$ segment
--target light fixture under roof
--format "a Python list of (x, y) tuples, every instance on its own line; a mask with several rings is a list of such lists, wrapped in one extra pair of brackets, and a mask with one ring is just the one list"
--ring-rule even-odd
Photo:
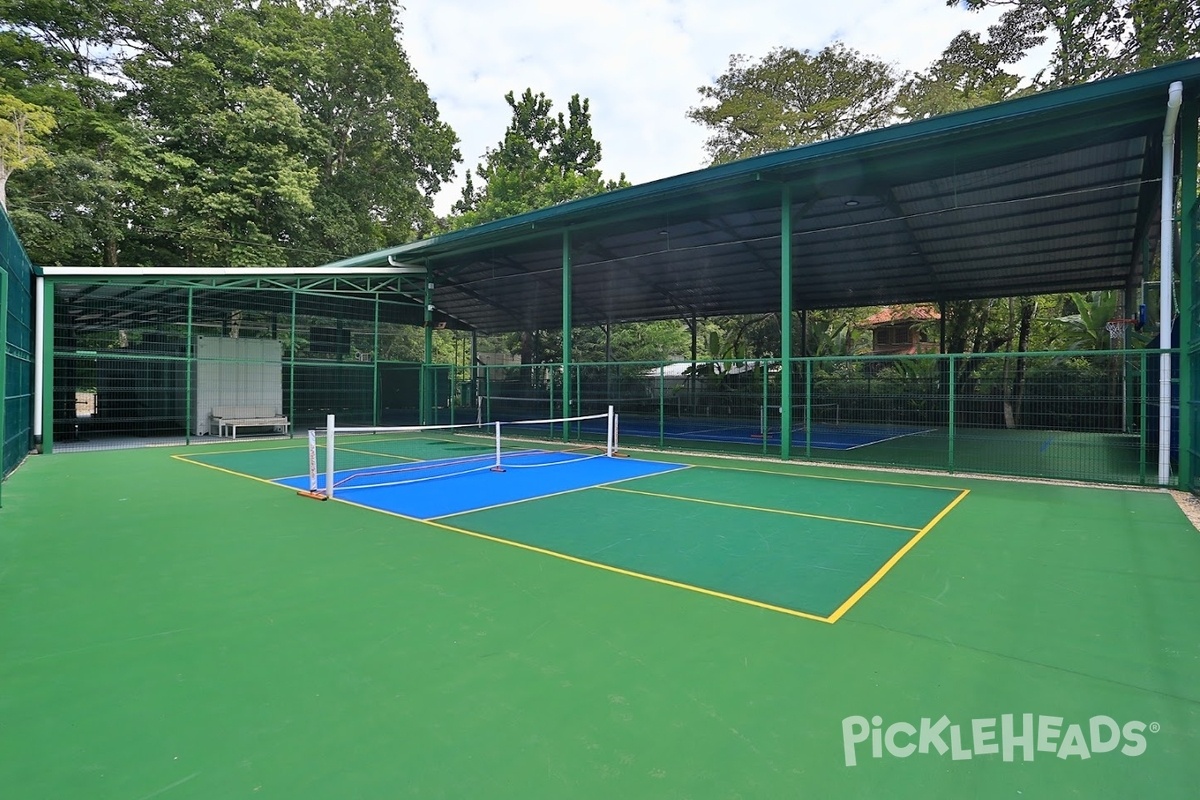
[(848, 207), (854, 207), (860, 204), (858, 200), (850, 199), (845, 201), (844, 205)]

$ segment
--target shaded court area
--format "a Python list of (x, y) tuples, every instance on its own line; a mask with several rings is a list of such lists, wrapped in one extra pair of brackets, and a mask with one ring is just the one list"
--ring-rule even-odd
[[(180, 447), (34, 457), (7, 482), (0, 537), (0, 750), (0, 782), (12, 796), (106, 798), (252, 796), (894, 797), (1188, 797), (1200, 776), (1193, 754), (1200, 717), (1200, 650), (1194, 632), (1200, 538), (1166, 493), (864, 472), (671, 455), (688, 470), (424, 523), (345, 503), (309, 501), (287, 488), (170, 458), (200, 450)], [(778, 530), (713, 503), (759, 506), (917, 527), (964, 488), (969, 493), (833, 625), (517, 548), (494, 538), (583, 539), (612, 515), (629, 541), (612, 548), (644, 558), (661, 535), (675, 552), (723, 539), (729, 563), (748, 552), (779, 553), (784, 538), (827, 537), (827, 561), (810, 551), (813, 573), (847, 570), (847, 553), (867, 551), (871, 525), (830, 536), (801, 516)], [(262, 442), (222, 449), (260, 464), (282, 457)], [(843, 480), (880, 482), (853, 495), (831, 489)], [(728, 569), (751, 583), (763, 560)]]

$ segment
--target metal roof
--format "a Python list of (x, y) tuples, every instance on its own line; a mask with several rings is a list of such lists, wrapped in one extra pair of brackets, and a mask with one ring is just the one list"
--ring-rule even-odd
[[(402, 268), (339, 270), (335, 274), (317, 269), (203, 268), (102, 268), (46, 267), (39, 270), (46, 278), (55, 280), (56, 313), (69, 317), (73, 332), (112, 330), (133, 325), (200, 324), (222, 324), (232, 308), (272, 314), (344, 320), (370, 325), (376, 320), (385, 323), (421, 326), (424, 320), (423, 302), (412, 299), (422, 291), (424, 273)], [(447, 326), (453, 322), (437, 311), (433, 322)]]
[(1170, 82), (1183, 81), (1185, 105), (1200, 97), (1200, 59), (752, 158), (616, 191), (326, 265), (349, 269), (392, 263), (429, 267), (437, 310), (464, 325), (488, 332), (561, 328), (564, 240), (570, 243), (572, 325), (776, 311), (780, 310), (781, 221), (785, 186), (790, 195), (794, 310), (992, 297), (1122, 287), (1139, 274), (1142, 240), (1156, 235), (1163, 127)]

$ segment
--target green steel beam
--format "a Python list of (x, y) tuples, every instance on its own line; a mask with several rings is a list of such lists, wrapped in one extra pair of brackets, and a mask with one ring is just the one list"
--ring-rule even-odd
[(296, 339), (297, 295), (293, 292), (291, 298), (290, 332), (289, 367), (289, 386), (288, 409), (289, 418), (293, 421), (292, 430), (294, 430), (296, 418), (295, 399), (295, 379), (297, 354)]
[(42, 453), (49, 454), (53, 452), (54, 407), (53, 403), (54, 389), (54, 365), (55, 357), (54, 334), (54, 305), (55, 285), (53, 280), (44, 279), (43, 308), (39, 309), (43, 334), (43, 350), (41, 354), (42, 362), (43, 381), (41, 402), (42, 408)]
[(193, 346), (193, 333), (194, 289), (189, 288), (187, 294), (187, 308), (186, 341), (185, 349), (187, 361), (185, 369), (185, 443), (190, 445), (193, 427), (198, 420), (193, 418), (193, 405), (192, 401), (194, 388), (193, 384), (194, 372), (192, 360), (194, 355)]
[(1194, 415), (1200, 405), (1194, 393), (1197, 382), (1191, 370), (1200, 360), (1192, 351), (1193, 335), (1196, 324), (1196, 301), (1195, 284), (1197, 269), (1196, 261), (1197, 189), (1197, 157), (1198, 117), (1200, 113), (1200, 100), (1193, 100), (1185, 104), (1181, 114), (1180, 173), (1181, 214), (1179, 266), (1180, 306), (1179, 395), (1180, 399), (1179, 430), (1179, 488), (1192, 492), (1196, 473), (1196, 457)]
[(7, 393), (6, 380), (8, 361), (7, 347), (8, 311), (8, 270), (0, 266), (0, 506), (2, 506), (2, 491), (4, 472), (6, 461), (7, 432), (5, 415), (7, 404)]
[(372, 425), (380, 426), (381, 412), (381, 379), (379, 366), (380, 356), (380, 335), (379, 298), (377, 294), (376, 298), (373, 331), (372, 359), (373, 371), (373, 406)]
[(955, 469), (955, 443), (956, 421), (956, 380), (957, 366), (955, 354), (950, 354), (948, 360), (948, 470), (953, 473)]
[(781, 191), (780, 214), (780, 238), (781, 346), (783, 362), (780, 405), (781, 425), (780, 458), (787, 461), (791, 454), (792, 404), (792, 377), (791, 373), (792, 341), (791, 319), (792, 313), (792, 219), (791, 208), (792, 202), (791, 187), (785, 184)]
[[(570, 370), (572, 350), (572, 329), (571, 232), (565, 229), (562, 233), (562, 387), (562, 409), (564, 417), (572, 416), (570, 404)], [(563, 425), (563, 441), (569, 440), (569, 425)]]
[[(56, 276), (55, 280), (66, 285), (99, 285), (188, 289), (236, 289), (250, 291), (274, 291), (283, 290), (296, 291), (306, 294), (324, 295), (330, 292), (355, 292), (366, 294), (381, 292), (401, 292), (420, 293), (423, 279), (411, 276), (315, 277), (298, 276), (290, 279), (284, 278), (222, 276), (204, 277), (157, 277), (81, 275), (77, 277)], [(420, 301), (413, 298), (411, 305)]]
[(434, 283), (428, 279), (425, 283), (424, 306), (424, 342), (423, 361), (420, 374), (419, 387), (420, 396), (418, 417), (421, 425), (430, 424), (429, 420), (432, 415), (431, 401), (433, 377), (431, 373), (433, 348), (433, 299)]

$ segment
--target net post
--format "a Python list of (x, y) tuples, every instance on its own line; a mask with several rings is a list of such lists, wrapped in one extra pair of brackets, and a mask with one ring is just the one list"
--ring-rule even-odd
[(309, 462), (309, 492), (315, 494), (318, 490), (317, 445), (317, 439), (316, 430), (310, 428), (308, 432)]
[(610, 404), (608, 407), (606, 453), (607, 456), (612, 457), (615, 451), (615, 413), (614, 406)]
[(503, 472), (505, 471), (501, 465), (501, 425), (499, 421), (494, 421), (495, 433), (495, 462), (491, 470), (494, 472)]
[(328, 413), (326, 423), (326, 475), (325, 496), (332, 499), (334, 492), (335, 452), (335, 415)]

